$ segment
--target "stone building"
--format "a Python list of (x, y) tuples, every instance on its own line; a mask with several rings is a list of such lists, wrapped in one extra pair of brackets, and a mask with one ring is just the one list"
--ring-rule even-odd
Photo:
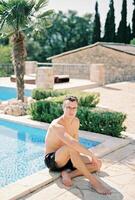
[(57, 65), (54, 65), (54, 74), (69, 74), (71, 78), (79, 78), (96, 80), (96, 77), (105, 79), (101, 81), (104, 83), (109, 83), (123, 81), (128, 81), (135, 80), (135, 46), (127, 44), (109, 43), (97, 42), (97, 43), (80, 48), (59, 54), (48, 58), (52, 63), (57, 63)]

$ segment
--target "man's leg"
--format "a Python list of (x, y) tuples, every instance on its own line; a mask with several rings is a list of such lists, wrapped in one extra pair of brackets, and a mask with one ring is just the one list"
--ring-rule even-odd
[(61, 167), (64, 166), (67, 162), (69, 158), (70, 158), (73, 164), (77, 169), (78, 171), (75, 172), (71, 174), (72, 178), (78, 175), (84, 175), (89, 180), (93, 187), (98, 193), (105, 194), (110, 194), (110, 190), (108, 189), (99, 182), (90, 172), (86, 165), (83, 161), (79, 153), (71, 149), (67, 146), (66, 145), (60, 148), (60, 149), (56, 151), (55, 158), (56, 163)]
[[(64, 145), (55, 152), (55, 161), (59, 167), (63, 167), (68, 161), (70, 158), (71, 160), (70, 156), (69, 149), (67, 145)], [(100, 170), (101, 166), (101, 160), (98, 159), (96, 164), (94, 163), (92, 163), (92, 158), (91, 161), (88, 157), (81, 155), (80, 155), (82, 160), (90, 170), (90, 172), (95, 172)]]
[[(70, 158), (69, 149), (67, 145), (65, 145), (63, 146), (55, 152), (55, 161), (59, 167), (63, 167), (67, 163)], [(82, 172), (81, 172), (77, 169), (74, 170), (68, 173), (66, 170), (62, 171), (61, 176), (62, 176), (62, 180), (63, 184), (67, 186), (71, 186), (72, 185), (72, 181), (71, 179), (77, 176), (79, 176), (83, 175)], [(82, 159), (89, 171), (90, 173), (95, 172), (100, 170), (101, 164), (100, 160), (99, 159), (98, 165), (94, 163), (91, 163), (91, 160), (87, 158), (89, 157), (83, 156), (81, 156)]]
[[(84, 162), (89, 172), (91, 173), (95, 172), (100, 171), (101, 166), (102, 164), (100, 159), (97, 159), (97, 163), (93, 163), (92, 160), (91, 161), (88, 157), (84, 156), (81, 155), (81, 158), (83, 162)], [(75, 177), (83, 175), (82, 172), (77, 169), (72, 171), (69, 173), (69, 175), (71, 178), (71, 179)]]
[[(63, 184), (67, 186), (71, 186), (72, 184), (72, 180), (71, 182), (72, 178), (73, 178), (84, 175), (81, 173), (83, 172), (81, 172), (77, 169), (74, 170), (69, 172), (65, 170), (66, 171), (62, 171), (61, 176), (62, 176), (62, 180)], [(91, 163), (87, 164), (89, 163), (85, 164), (89, 172), (92, 173), (98, 171), (97, 166), (93, 163)]]

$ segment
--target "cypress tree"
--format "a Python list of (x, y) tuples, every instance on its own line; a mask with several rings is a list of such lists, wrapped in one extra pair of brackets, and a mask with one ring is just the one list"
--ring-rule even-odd
[(132, 38), (135, 38), (135, 0), (133, 2), (134, 7), (132, 19)]
[(114, 4), (113, 0), (110, 0), (109, 9), (109, 11), (108, 11), (106, 20), (105, 25), (104, 32), (104, 36), (103, 40), (107, 42), (114, 42), (115, 40), (115, 21), (114, 8)]
[(129, 24), (127, 28), (127, 43), (129, 44), (132, 38), (132, 36), (130, 24)]
[(119, 24), (117, 35), (117, 42), (123, 43), (127, 43), (127, 0), (123, 0), (122, 8), (121, 15), (121, 20)]
[(93, 29), (92, 39), (92, 43), (94, 43), (98, 41), (100, 41), (101, 37), (100, 39), (101, 29), (100, 16), (98, 10), (98, 3), (96, 0), (95, 9), (95, 15)]

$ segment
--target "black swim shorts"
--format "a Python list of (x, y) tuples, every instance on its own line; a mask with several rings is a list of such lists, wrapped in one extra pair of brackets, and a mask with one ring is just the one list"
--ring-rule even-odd
[(66, 164), (66, 165), (62, 167), (58, 167), (56, 162), (55, 161), (55, 152), (51, 152), (53, 153), (49, 153), (45, 155), (45, 159), (44, 160), (45, 164), (51, 171), (55, 171), (60, 172), (67, 169), (74, 170), (76, 169), (73, 165), (70, 159), (69, 160)]

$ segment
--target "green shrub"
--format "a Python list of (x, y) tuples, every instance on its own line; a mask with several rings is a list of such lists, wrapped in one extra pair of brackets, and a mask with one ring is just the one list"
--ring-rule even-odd
[(7, 74), (5, 70), (0, 68), (0, 77), (6, 77), (7, 75)]
[(11, 62), (11, 48), (10, 46), (6, 46), (0, 45), (0, 77), (4, 77), (9, 76), (12, 74), (13, 68)]
[(31, 104), (28, 111), (30, 115), (31, 115), (33, 120), (41, 121), (44, 122), (51, 123), (52, 120), (59, 117), (63, 113), (61, 105), (59, 104), (54, 103), (46, 100), (47, 101), (38, 101)]
[[(79, 103), (79, 108), (77, 114), (77, 115), (80, 120), (80, 129), (93, 132), (109, 135), (117, 137), (121, 137), (121, 131), (125, 131), (126, 127), (123, 124), (124, 120), (126, 119), (126, 115), (120, 112), (116, 112), (104, 109), (102, 109), (96, 108), (97, 103), (99, 102), (99, 93), (89, 93), (79, 92), (72, 94), (71, 92), (67, 94), (70, 95), (74, 95), (78, 97)], [(63, 113), (62, 108), (62, 103), (66, 96), (66, 92), (60, 91), (56, 91), (39, 89), (35, 89), (32, 94), (33, 98), (41, 101), (38, 101), (32, 104), (31, 105), (29, 109), (29, 114), (33, 115), (32, 116), (32, 119), (36, 120), (50, 123), (52, 120), (58, 118)], [(40, 100), (40, 99), (44, 99), (45, 100)]]
[(135, 38), (133, 38), (130, 42), (130, 44), (135, 45)]
[(14, 72), (14, 68), (13, 68), (12, 64), (0, 64), (0, 77), (6, 77), (11, 76)]
[[(81, 92), (79, 93), (75, 94), (77, 93), (71, 94), (73, 93), (68, 93), (68, 95), (73, 95), (77, 96), (79, 102), (79, 106), (90, 107), (94, 107), (98, 104), (99, 100), (99, 93), (87, 93)], [(66, 95), (61, 95), (63, 96), (52, 97), (48, 99), (49, 101), (57, 103), (62, 104), (64, 99), (65, 99)]]
[(0, 64), (5, 64), (3, 63), (8, 64), (6, 63), (11, 63), (11, 47), (9, 46), (4, 46), (0, 45)]
[(63, 95), (67, 92), (64, 91), (50, 90), (41, 89), (43, 88), (37, 88), (39, 89), (34, 89), (32, 92), (32, 98), (38, 100), (45, 99), (49, 97), (54, 97), (58, 96)]
[(74, 95), (78, 97), (79, 105), (80, 106), (91, 107), (95, 107), (99, 102), (99, 95), (100, 97), (99, 93), (90, 93), (82, 92), (78, 92), (70, 93), (72, 92), (67, 93), (67, 91), (50, 90), (46, 90), (38, 88), (39, 89), (34, 89), (32, 92), (32, 98), (38, 100), (45, 99), (49, 97), (53, 97), (49, 99), (49, 101), (56, 102), (56, 103), (60, 103), (62, 104), (64, 99), (66, 96), (67, 95)]
[(53, 97), (49, 98), (51, 97), (47, 98), (47, 101), (49, 101), (53, 103), (61, 104), (62, 105), (64, 100), (66, 96), (67, 95), (61, 95), (63, 96)]
[(100, 97), (99, 93), (87, 93), (82, 92), (80, 93), (77, 95), (76, 95), (78, 98), (79, 102), (79, 106), (90, 107), (95, 107), (99, 102), (100, 98), (98, 97)]
[(108, 111), (107, 111), (103, 109), (91, 109), (83, 107), (79, 107), (77, 115), (80, 120), (80, 129), (88, 131), (94, 132), (117, 137), (121, 137), (121, 133), (123, 130), (124, 132), (126, 128), (123, 124), (124, 120), (126, 119), (126, 115), (120, 112)]
[[(80, 129), (84, 130), (113, 136), (117, 137), (121, 137), (121, 132), (125, 130), (126, 129), (123, 125), (123, 123), (126, 117), (126, 115), (120, 112), (108, 111), (110, 110), (106, 111), (105, 109), (93, 108), (91, 109), (87, 107), (79, 107), (77, 114), (77, 115), (80, 120)], [(58, 118), (63, 113), (61, 104), (54, 102), (46, 100), (42, 101), (38, 101), (32, 104), (31, 105), (29, 109), (29, 113), (32, 117), (32, 119), (49, 123), (54, 119)]]

